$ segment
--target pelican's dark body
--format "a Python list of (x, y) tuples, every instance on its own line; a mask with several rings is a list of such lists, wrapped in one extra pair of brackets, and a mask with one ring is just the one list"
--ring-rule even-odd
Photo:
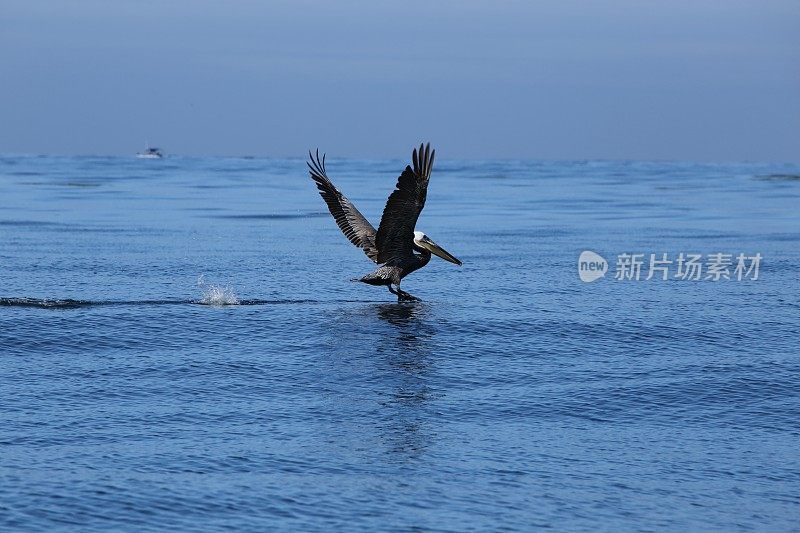
[(409, 274), (425, 266), (430, 260), (433, 253), (448, 261), (461, 265), (460, 261), (437, 245), (423, 233), (415, 231), (415, 225), (424, 206), (435, 153), (428, 145), (421, 145), (418, 152), (415, 148), (412, 154), (412, 166), (407, 166), (398, 179), (396, 187), (387, 201), (378, 230), (374, 228), (346, 197), (335, 187), (326, 174), (324, 157), (310, 155), (310, 173), (338, 226), (351, 242), (362, 249), (371, 260), (380, 265), (377, 270), (357, 280), (372, 285), (384, 285), (401, 300), (417, 300), (412, 295), (400, 289), (401, 280)]
[(432, 254), (428, 251), (420, 247), (414, 246), (415, 251), (420, 253), (414, 253), (413, 257), (405, 258), (392, 265), (387, 264), (380, 267), (373, 272), (358, 280), (371, 285), (399, 285), (402, 279), (409, 274), (425, 266), (430, 261)]

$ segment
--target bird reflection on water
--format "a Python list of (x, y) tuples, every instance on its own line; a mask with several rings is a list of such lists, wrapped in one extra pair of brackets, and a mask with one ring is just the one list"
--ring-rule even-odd
[(378, 337), (375, 348), (377, 357), (388, 364), (392, 371), (385, 376), (391, 384), (390, 399), (381, 403), (387, 410), (385, 414), (385, 423), (381, 427), (387, 431), (383, 438), (389, 446), (389, 451), (407, 459), (421, 456), (430, 445), (434, 436), (430, 428), (430, 401), (436, 397), (427, 384), (434, 369), (432, 357), (435, 329), (430, 322), (430, 307), (421, 303), (392, 303), (371, 306), (378, 319), (387, 326)]

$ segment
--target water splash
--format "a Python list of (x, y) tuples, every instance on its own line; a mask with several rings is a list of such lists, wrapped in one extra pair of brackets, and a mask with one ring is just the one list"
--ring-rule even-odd
[(203, 296), (199, 303), (206, 305), (218, 306), (231, 305), (239, 305), (239, 301), (233, 289), (227, 286), (223, 287), (212, 285), (203, 289)]
[(202, 298), (198, 303), (205, 305), (217, 306), (236, 305), (241, 304), (233, 289), (229, 286), (219, 286), (211, 284), (207, 285), (204, 277), (201, 273), (197, 280), (197, 286), (201, 288), (202, 292)]

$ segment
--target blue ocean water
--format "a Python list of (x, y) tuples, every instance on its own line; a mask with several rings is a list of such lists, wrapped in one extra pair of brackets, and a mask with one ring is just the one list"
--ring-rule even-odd
[[(8, 530), (470, 530), (797, 530), (800, 513), (800, 280), (800, 169), (797, 165), (631, 162), (437, 161), (419, 228), (465, 262), (461, 268), (437, 259), (405, 280), (402, 287), (424, 301), (399, 305), (386, 290), (348, 281), (372, 270), (368, 260), (340, 234), (309, 178), (302, 159), (208, 158), (11, 157), (0, 158), (0, 529)], [(667, 254), (673, 259), (680, 253), (762, 255), (758, 280), (614, 280), (614, 264), (619, 253)], [(327, 163), (330, 177), (375, 225), (404, 161), (332, 160)], [(578, 278), (577, 256), (588, 249), (609, 260), (611, 271), (597, 282), (584, 283)]]

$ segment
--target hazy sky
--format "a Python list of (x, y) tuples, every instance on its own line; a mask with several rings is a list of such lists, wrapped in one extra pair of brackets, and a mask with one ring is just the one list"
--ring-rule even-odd
[(432, 140), (442, 158), (485, 157), (800, 161), (800, 0), (691, 0), (367, 1), (48, 0), (0, 0), (0, 153), (129, 154), (142, 148), (146, 139), (174, 154), (302, 156), (307, 148), (319, 146), (333, 156), (404, 157), (420, 140)]

